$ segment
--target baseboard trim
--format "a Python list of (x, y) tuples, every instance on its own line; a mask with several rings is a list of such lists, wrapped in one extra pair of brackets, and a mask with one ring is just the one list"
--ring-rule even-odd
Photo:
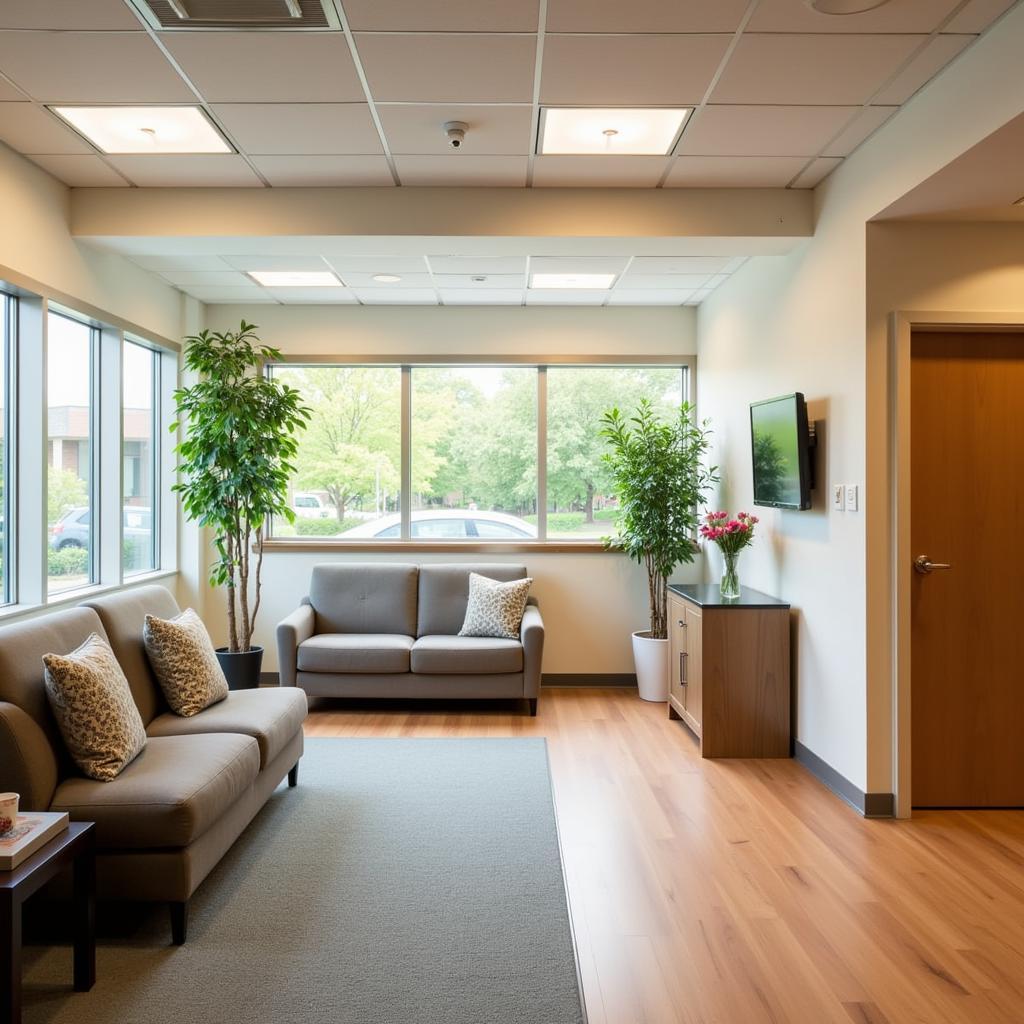
[(541, 683), (542, 687), (627, 687), (636, 688), (637, 684), (635, 673), (543, 673)]
[(263, 671), (260, 676), (260, 686), (279, 686), (280, 682), (279, 673)]
[(861, 815), (869, 818), (894, 817), (894, 797), (892, 793), (866, 793), (799, 741), (794, 740), (794, 759), (805, 768), (828, 788)]

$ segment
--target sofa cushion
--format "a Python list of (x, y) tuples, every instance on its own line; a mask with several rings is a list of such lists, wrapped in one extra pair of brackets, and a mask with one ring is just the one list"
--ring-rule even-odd
[(469, 577), (472, 572), (503, 582), (526, 578), (526, 567), (520, 564), (480, 564), (438, 564), (421, 566), (419, 576), (418, 619), (416, 635), (421, 637), (431, 635), (457, 635), (462, 627), (466, 616), (469, 591)]
[(412, 636), (386, 633), (326, 633), (313, 636), (299, 645), (297, 659), (297, 670), (308, 672), (353, 673), (400, 673), (409, 671), (411, 650), (414, 642)]
[(315, 631), (319, 633), (390, 634), (415, 635), (418, 567), (412, 564), (357, 563), (340, 564), (330, 563), (313, 566), (309, 598), (316, 615)]
[(207, 629), (195, 611), (189, 608), (176, 617), (165, 619), (149, 614), (145, 615), (143, 634), (146, 651), (167, 703), (175, 714), (189, 718), (229, 696), (229, 688)]
[(261, 770), (274, 760), (301, 729), (307, 713), (307, 699), (304, 691), (291, 687), (265, 687), (257, 689), (231, 691), (226, 699), (191, 717), (185, 718), (172, 713), (162, 714), (152, 721), (147, 729), (149, 737), (217, 733), (231, 733), (254, 737), (259, 747)]
[(227, 734), (152, 737), (143, 751), (113, 782), (105, 783), (83, 778), (68, 778), (57, 787), (51, 810), (68, 812), (72, 820), (96, 822), (96, 842), (101, 849), (183, 848), (201, 836), (249, 791), (259, 771), (259, 749), (253, 737)]
[(434, 675), (451, 674), (501, 674), (521, 672), (523, 668), (523, 649), (519, 640), (513, 640), (487, 637), (466, 637), (442, 635), (432, 635), (417, 638), (411, 652), (411, 665), (413, 673)]
[(470, 573), (469, 596), (465, 621), (459, 631), (459, 636), (490, 637), (519, 639), (522, 620), (527, 603), (529, 589), (533, 581), (530, 577), (508, 582), (500, 582), (475, 573)]

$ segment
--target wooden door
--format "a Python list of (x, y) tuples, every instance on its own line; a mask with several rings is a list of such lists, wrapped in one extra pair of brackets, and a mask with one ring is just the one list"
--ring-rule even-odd
[(1024, 807), (1024, 334), (914, 332), (911, 345), (911, 556), (951, 566), (923, 573), (912, 569), (911, 789), (914, 807)]
[(702, 615), (700, 609), (687, 603), (685, 611), (686, 633), (686, 655), (684, 671), (685, 685), (685, 705), (686, 711), (698, 736), (703, 735), (702, 648)]
[(676, 703), (679, 709), (685, 707), (685, 693), (683, 683), (685, 670), (684, 665), (686, 650), (685, 603), (670, 595), (668, 600), (670, 655), (669, 676), (669, 695)]

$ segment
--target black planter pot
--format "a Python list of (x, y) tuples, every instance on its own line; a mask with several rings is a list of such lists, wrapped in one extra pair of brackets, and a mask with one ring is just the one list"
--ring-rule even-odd
[(252, 689), (260, 685), (261, 668), (263, 652), (262, 646), (254, 646), (249, 651), (232, 653), (226, 648), (216, 648), (216, 654), (230, 690)]

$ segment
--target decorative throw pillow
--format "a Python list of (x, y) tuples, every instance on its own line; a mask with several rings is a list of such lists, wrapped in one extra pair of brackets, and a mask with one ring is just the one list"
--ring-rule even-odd
[(82, 645), (68, 655), (47, 654), (43, 657), (46, 694), (66, 745), (74, 761), (87, 776), (102, 781), (111, 781), (141, 752), (146, 743), (145, 728), (124, 674), (109, 645), (94, 632)]
[(533, 580), (529, 578), (502, 583), (471, 571), (469, 578), (469, 597), (465, 619), (458, 635), (515, 639), (519, 638), (522, 619), (527, 603), (528, 592)]
[(147, 654), (169, 706), (174, 713), (184, 717), (190, 717), (228, 696), (229, 688), (205, 626), (193, 609), (189, 608), (173, 619), (162, 619), (146, 614), (143, 635)]

